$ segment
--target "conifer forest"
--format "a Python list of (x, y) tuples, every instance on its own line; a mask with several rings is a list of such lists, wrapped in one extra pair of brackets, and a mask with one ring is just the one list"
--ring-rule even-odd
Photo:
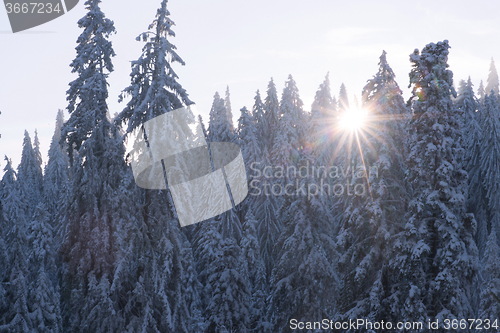
[[(113, 22), (101, 9), (101, 0), (85, 0), (86, 15), (77, 22), (81, 34), (75, 37), (75, 59), (65, 68), (74, 75), (66, 92), (65, 110), (54, 110), (55, 127), (48, 154), (42, 153), (37, 133), (30, 128), (24, 134), (20, 163), (16, 167), (6, 155), (0, 185), (0, 332), (170, 333), (393, 332), (500, 332), (500, 105), (499, 76), (493, 60), (482, 84), (475, 87), (470, 78), (454, 78), (451, 65), (453, 40), (430, 41), (408, 52), (411, 69), (408, 77), (397, 77), (390, 65), (391, 55), (382, 50), (357, 100), (349, 97), (346, 86), (331, 87), (329, 72), (319, 84), (311, 106), (304, 104), (292, 74), (284, 83), (271, 79), (266, 87), (256, 87), (253, 105), (232, 104), (230, 89), (215, 93), (211, 110), (200, 110), (202, 117), (191, 112), (194, 102), (176, 69), (184, 66), (183, 51), (175, 46), (174, 21), (167, 0), (159, 0), (157, 12), (151, 14), (151, 24), (137, 39), (143, 50), (130, 65), (129, 85), (121, 88), (121, 110), (109, 110), (109, 74), (114, 71)], [(241, 148), (248, 188), (246, 198), (215, 217), (185, 226), (180, 224), (171, 189), (147, 189), (137, 186), (128, 152), (132, 134), (150, 120), (181, 108), (190, 122), (185, 139), (199, 135), (208, 142), (232, 143)], [(411, 96), (405, 98), (399, 84), (411, 87)], [(214, 196), (208, 183), (205, 195)]]

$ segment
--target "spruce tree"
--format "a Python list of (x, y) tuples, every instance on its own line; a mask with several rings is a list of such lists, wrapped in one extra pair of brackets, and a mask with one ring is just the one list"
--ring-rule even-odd
[(485, 90), (486, 95), (489, 95), (493, 90), (493, 93), (498, 95), (499, 94), (500, 84), (499, 77), (495, 64), (494, 60), (492, 59), (491, 61), (487, 83)]
[(311, 113), (310, 117), (311, 124), (309, 130), (309, 141), (308, 145), (312, 147), (313, 153), (316, 157), (320, 165), (326, 165), (332, 162), (331, 155), (333, 152), (333, 131), (336, 120), (336, 102), (334, 98), (331, 94), (330, 81), (328, 73), (316, 92), (314, 100), (311, 107)]
[(270, 153), (278, 130), (278, 122), (280, 118), (279, 100), (276, 87), (272, 77), (267, 88), (265, 102), (264, 100), (265, 120), (265, 124), (263, 132), (263, 137), (265, 142), (265, 146)]
[(31, 319), (38, 332), (62, 332), (62, 322), (60, 304), (59, 286), (57, 277), (58, 273), (55, 260), (56, 258), (56, 253), (54, 245), (54, 232), (52, 227), (49, 222), (49, 217), (47, 209), (42, 202), (36, 208), (34, 216), (28, 226), (28, 238), (30, 254), (27, 259), (31, 269), (30, 279), (32, 282), (29, 294), (29, 300), (28, 305)]
[(0, 331), (15, 332), (27, 332), (35, 330), (35, 326), (31, 319), (30, 312), (28, 307), (29, 279), (29, 268), (27, 258), (28, 249), (27, 234), (27, 222), (25, 212), (27, 205), (26, 201), (21, 194), (20, 187), (16, 178), (16, 174), (12, 167), (10, 160), (6, 158), (6, 163), (0, 189), (4, 225), (1, 227), (5, 229), (7, 254), (6, 256), (9, 260), (6, 267), (2, 267), (5, 289), (3, 292), (5, 299), (6, 307), (5, 311), (0, 314)]
[(24, 134), (23, 147), (21, 161), (18, 168), (18, 175), (20, 195), (25, 199), (24, 201), (26, 205), (23, 209), (25, 212), (27, 218), (31, 218), (34, 212), (35, 208), (42, 199), (43, 183), (43, 177), (41, 165), (41, 158), (39, 155), (39, 150), (33, 149), (31, 138), (26, 130)]
[(484, 98), (484, 105), (480, 115), (480, 121), (482, 133), (481, 141), (481, 150), (479, 162), (480, 178), (482, 189), (478, 194), (484, 194), (484, 205), (486, 228), (489, 235), (493, 229), (500, 234), (500, 117), (500, 97), (493, 91)]
[(234, 132), (233, 117), (232, 107), (230, 97), (230, 93), (229, 86), (227, 86), (225, 94), (224, 102), (225, 110), (226, 108), (227, 119), (229, 123), (231, 131)]
[(485, 254), (483, 258), (482, 273), (482, 279), (483, 279), (480, 298), (481, 300), (479, 312), (479, 318), (488, 319), (492, 321), (499, 318), (500, 314), (500, 247), (498, 243), (497, 235), (495, 230), (492, 230), (487, 242)]
[(289, 319), (293, 318), (299, 321), (320, 321), (324, 318), (334, 318), (335, 310), (333, 299), (324, 295), (334, 295), (336, 291), (336, 278), (332, 262), (333, 240), (329, 239), (329, 235), (324, 233), (323, 224), (327, 223), (316, 210), (309, 199), (304, 196), (298, 197), (288, 197), (289, 202), (282, 215), (285, 225), (284, 233), (280, 237), (276, 248), (278, 252), (276, 264), (273, 270), (271, 279), (272, 289), (272, 298), (271, 303), (273, 328), (271, 332), (279, 332), (286, 331), (289, 327)]
[(465, 185), (467, 174), (462, 168), (463, 149), (460, 145), (457, 111), (452, 103), (451, 97), (455, 95), (452, 79), (453, 75), (447, 64), (449, 49), (448, 41), (428, 44), (420, 53), (417, 49), (410, 57), (413, 67), (410, 76), (410, 82), (413, 88), (411, 102), (413, 117), (410, 123), (410, 151), (407, 163), (409, 168), (407, 179), (413, 190), (404, 229), (396, 241), (392, 266), (396, 271), (391, 293), (392, 308), (398, 320), (414, 320), (467, 318), (473, 314), (471, 307), (471, 289), (477, 263), (477, 250), (473, 237), (475, 226), (474, 218), (465, 211)]
[(220, 97), (219, 93), (215, 92), (214, 98), (212, 106), (210, 111), (210, 115), (208, 131), (208, 140), (211, 142), (230, 142), (234, 140), (233, 131), (232, 133), (231, 126), (232, 126), (228, 119), (227, 114), (226, 104), (224, 99)]
[(132, 97), (125, 108), (117, 117), (116, 122), (128, 122), (127, 132), (130, 132), (145, 122), (167, 112), (172, 111), (193, 103), (189, 98), (187, 92), (178, 81), (178, 77), (173, 68), (173, 64), (178, 63), (182, 65), (186, 64), (176, 52), (176, 47), (169, 39), (176, 36), (172, 28), (175, 24), (170, 17), (170, 13), (167, 7), (168, 0), (162, 0), (161, 5), (157, 12), (155, 19), (149, 27), (149, 31), (138, 36), (136, 40), (145, 42), (141, 55), (138, 60), (132, 62), (131, 85), (125, 89), (120, 98), (122, 100), (128, 96)]
[[(198, 293), (195, 272), (193, 268), (191, 249), (189, 243), (179, 227), (169, 190), (154, 191), (135, 188), (133, 192), (139, 214), (137, 218), (140, 226), (139, 235), (134, 235), (135, 231), (130, 227), (128, 239), (136, 239), (128, 245), (130, 257), (138, 260), (134, 268), (135, 273), (123, 270), (121, 293), (126, 293), (132, 283), (134, 296), (126, 300), (126, 305), (123, 310), (127, 317), (140, 313), (126, 325), (133, 331), (140, 329), (146, 331), (196, 331), (201, 319), (199, 314), (200, 310), (192, 295)], [(168, 1), (162, 0), (155, 19), (149, 27), (149, 31), (141, 34), (136, 40), (145, 42), (141, 56), (132, 63), (131, 83), (120, 96), (120, 100), (131, 97), (126, 106), (116, 119), (116, 123), (127, 124), (126, 132), (129, 133), (142, 127), (145, 122), (164, 114), (192, 104), (186, 91), (178, 81), (178, 77), (174, 70), (174, 64), (184, 65), (184, 62), (177, 52), (176, 47), (171, 41), (175, 34), (172, 28), (175, 24), (170, 17), (170, 13), (167, 7)], [(176, 127), (180, 137), (193, 137), (187, 123), (182, 127)], [(181, 291), (187, 288), (186, 281), (192, 281), (190, 297), (185, 295)], [(187, 122), (194, 122), (190, 109), (185, 109)], [(172, 130), (165, 127), (165, 131)]]
[(65, 227), (63, 223), (64, 212), (70, 185), (69, 176), (69, 160), (65, 150), (68, 149), (61, 144), (61, 132), (64, 122), (63, 110), (59, 110), (57, 115), (55, 128), (48, 154), (48, 161), (45, 167), (43, 192), (45, 205), (49, 214), (49, 222), (54, 229), (57, 245), (62, 238)]
[(123, 146), (116, 130), (109, 120), (107, 103), (108, 91), (107, 77), (113, 70), (111, 58), (115, 55), (109, 37), (115, 32), (113, 22), (106, 18), (100, 7), (100, 0), (89, 0), (85, 2), (87, 13), (78, 23), (83, 32), (77, 40), (77, 56), (71, 64), (72, 72), (77, 74), (77, 78), (71, 82), (67, 94), (69, 117), (62, 130), (62, 140), (66, 141), (73, 170), (72, 186), (66, 216), (68, 226), (62, 249), (64, 292), (62, 296), (63, 302), (65, 330), (77, 330), (81, 328), (95, 332), (105, 332), (116, 328), (113, 323), (117, 323), (112, 306), (108, 304), (109, 290), (119, 250), (115, 232), (120, 228), (123, 216), (119, 216), (120, 188), (124, 173)]
[(361, 148), (356, 167), (365, 168), (366, 178), (354, 179), (355, 183), (362, 185), (365, 190), (365, 194), (349, 196), (338, 238), (339, 251), (341, 255), (339, 263), (339, 272), (342, 284), (339, 300), (339, 309), (344, 319), (369, 318), (374, 321), (387, 319), (387, 311), (383, 306), (386, 291), (388, 287), (386, 280), (388, 261), (392, 254), (389, 244), (397, 232), (401, 230), (402, 220), (405, 211), (407, 195), (404, 180), (404, 154), (402, 142), (404, 138), (404, 127), (408, 112), (400, 90), (396, 82), (394, 73), (387, 62), (385, 50), (380, 57), (378, 73), (368, 81), (363, 90), (364, 107), (369, 111), (366, 130), (359, 133)]

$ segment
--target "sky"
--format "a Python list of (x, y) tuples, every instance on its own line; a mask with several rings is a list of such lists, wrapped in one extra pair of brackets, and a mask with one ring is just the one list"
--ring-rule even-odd
[[(188, 92), (202, 115), (207, 115), (215, 92), (224, 93), (227, 85), (230, 89), (235, 121), (242, 106), (251, 108), (257, 88), (264, 94), (269, 81), (272, 76), (280, 93), (289, 74), (294, 76), (306, 109), (311, 105), (315, 92), (327, 73), (329, 73), (333, 92), (337, 96), (341, 83), (345, 83), (350, 97), (358, 95), (366, 81), (377, 72), (378, 58), (383, 50), (387, 51), (387, 57), (406, 98), (409, 98), (408, 75), (411, 68), (408, 57), (416, 48), (421, 49), (428, 43), (448, 39), (451, 46), (449, 62), (456, 84), (470, 75), (477, 89), (480, 80), (486, 80), (492, 57), (500, 64), (500, 2), (488, 0), (464, 1), (417, 1), (366, 0), (350, 1), (318, 0), (303, 1), (291, 0), (169, 0), (168, 7), (175, 24), (176, 37), (171, 39), (187, 65), (174, 67), (179, 77), (179, 81)], [(69, 83), (77, 77), (71, 73), (69, 65), (75, 55), (76, 40), (81, 31), (77, 26), (77, 20), (85, 15), (84, 0), (80, 0), (79, 4), (70, 12), (52, 21), (24, 32), (12, 34), (5, 8), (0, 8), (0, 141), (1, 168), (5, 165), (3, 155), (10, 156), (15, 166), (19, 163), (24, 130), (28, 130), (32, 137), (38, 130), (44, 162), (53, 132), (57, 110), (67, 108), (66, 93)], [(117, 32), (111, 39), (117, 56), (113, 59), (115, 70), (109, 77), (110, 91), (108, 103), (111, 115), (124, 109), (124, 103), (117, 103), (120, 92), (130, 84), (130, 61), (139, 58), (143, 44), (134, 40), (153, 20), (161, 0), (103, 0), (101, 7), (107, 17), (114, 21)]]

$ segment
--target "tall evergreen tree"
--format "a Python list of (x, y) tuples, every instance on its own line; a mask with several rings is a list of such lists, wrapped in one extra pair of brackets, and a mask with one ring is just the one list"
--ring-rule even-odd
[(482, 133), (481, 141), (481, 150), (479, 162), (480, 178), (482, 185), (482, 190), (479, 194), (484, 193), (486, 228), (489, 235), (494, 228), (498, 235), (500, 232), (500, 116), (500, 97), (493, 91), (485, 97), (483, 109), (480, 114), (480, 121)]
[(289, 318), (293, 318), (299, 321), (320, 321), (324, 318), (335, 318), (334, 305), (331, 298), (323, 296), (335, 294), (336, 280), (332, 255), (333, 240), (329, 239), (329, 235), (324, 233), (323, 223), (327, 223), (317, 211), (308, 197), (302, 196), (300, 197), (288, 198), (290, 202), (282, 215), (285, 222), (285, 228), (276, 247), (278, 252), (277, 260), (271, 277), (272, 289), (273, 333), (285, 331), (289, 328)]
[(229, 123), (231, 131), (234, 132), (233, 116), (232, 107), (231, 103), (229, 86), (227, 86), (225, 94), (224, 103), (226, 111), (227, 117), (227, 119)]
[(233, 133), (231, 129), (231, 124), (228, 119), (227, 115), (227, 111), (224, 99), (220, 97), (219, 93), (215, 92), (214, 98), (212, 106), (210, 111), (210, 115), (208, 131), (208, 138), (210, 142), (230, 142), (234, 140)]
[[(127, 305), (123, 309), (126, 316), (137, 315), (127, 325), (131, 331), (198, 331), (200, 320), (199, 309), (194, 297), (198, 292), (197, 278), (193, 267), (191, 248), (189, 243), (179, 227), (169, 190), (164, 191), (136, 190), (134, 196), (140, 216), (136, 216), (139, 222), (139, 235), (134, 235), (134, 229), (129, 229), (129, 239), (135, 239), (134, 243), (128, 244), (130, 256), (139, 260), (134, 268), (134, 273), (127, 277), (127, 271), (123, 272), (121, 293), (126, 293), (132, 281), (134, 296), (126, 300)], [(131, 97), (125, 108), (116, 118), (116, 122), (128, 123), (126, 133), (141, 128), (143, 123), (166, 113), (193, 104), (186, 91), (178, 81), (178, 77), (173, 68), (175, 63), (185, 64), (170, 39), (176, 35), (171, 28), (175, 25), (167, 8), (168, 0), (163, 0), (153, 22), (149, 27), (149, 31), (140, 35), (137, 39), (146, 43), (138, 60), (132, 63), (131, 84), (125, 89), (120, 98)], [(183, 128), (176, 127), (179, 137), (188, 138), (193, 137), (187, 122)], [(194, 118), (189, 109), (185, 113), (188, 122), (194, 122)], [(187, 289), (186, 281), (194, 282), (188, 287), (192, 289), (188, 296), (182, 292)], [(166, 132), (174, 129), (165, 127)]]
[(264, 139), (266, 143), (265, 145), (268, 151), (271, 151), (276, 135), (278, 131), (278, 122), (280, 118), (280, 106), (276, 87), (272, 77), (267, 88), (266, 97), (264, 102), (265, 118), (265, 124), (263, 134)]
[(271, 160), (275, 166), (289, 167), (294, 165), (298, 162), (301, 151), (305, 142), (306, 128), (306, 116), (303, 110), (303, 103), (300, 98), (296, 84), (292, 76), (290, 74), (285, 84), (280, 104), (280, 117), (278, 123), (278, 131), (274, 139), (273, 148), (271, 152)]
[(398, 320), (413, 320), (467, 318), (473, 314), (470, 304), (472, 281), (475, 275), (477, 251), (473, 237), (475, 222), (473, 217), (465, 213), (465, 185), (467, 174), (462, 168), (463, 149), (460, 145), (457, 112), (452, 103), (451, 96), (455, 95), (452, 79), (453, 74), (448, 68), (449, 45), (447, 41), (428, 44), (420, 53), (417, 49), (410, 57), (413, 67), (410, 76), (413, 95), (411, 102), (413, 117), (410, 123), (411, 142), (408, 163), (409, 170), (407, 180), (413, 188), (406, 225), (396, 241), (392, 267), (396, 270), (394, 283), (391, 291), (392, 308)]
[(311, 124), (309, 130), (309, 144), (320, 164), (325, 165), (331, 163), (331, 155), (333, 151), (333, 129), (336, 122), (336, 110), (337, 108), (335, 99), (331, 94), (330, 81), (328, 73), (316, 92), (314, 100), (311, 107)]
[(44, 202), (49, 214), (50, 223), (56, 234), (56, 240), (60, 240), (65, 228), (63, 222), (66, 200), (69, 193), (69, 188), (70, 184), (69, 177), (69, 160), (64, 146), (61, 141), (61, 132), (64, 122), (63, 110), (59, 110), (57, 115), (55, 128), (48, 154), (48, 161), (45, 167), (44, 180)]
[(27, 224), (25, 212), (27, 207), (26, 199), (22, 196), (19, 184), (10, 161), (6, 158), (7, 163), (4, 169), (5, 172), (1, 182), (1, 197), (3, 217), (6, 237), (6, 247), (8, 251), (6, 256), (9, 260), (6, 267), (2, 268), (4, 279), (3, 283), (6, 287), (3, 292), (7, 306), (5, 310), (0, 316), (0, 331), (15, 332), (29, 332), (36, 329), (31, 319), (30, 312), (28, 307), (29, 279), (29, 268), (27, 258), (28, 249), (26, 224)]
[(262, 154), (260, 144), (260, 138), (254, 114), (251, 114), (245, 107), (240, 110), (242, 114), (238, 120), (238, 142), (242, 150), (243, 157), (247, 168), (247, 174), (249, 174), (249, 167), (253, 164), (261, 162)]
[(481, 290), (481, 302), (479, 312), (480, 318), (489, 319), (493, 321), (500, 317), (500, 247), (498, 243), (497, 235), (495, 230), (492, 230), (487, 242), (485, 254), (483, 260), (482, 274), (483, 280), (483, 284)]
[(404, 137), (404, 127), (408, 112), (400, 90), (396, 82), (394, 73), (387, 62), (385, 50), (380, 57), (378, 73), (367, 83), (363, 90), (364, 107), (369, 111), (366, 131), (361, 132), (359, 136), (363, 147), (357, 160), (357, 168), (371, 168), (365, 171), (367, 178), (355, 179), (353, 183), (361, 184), (365, 190), (365, 194), (350, 196), (346, 199), (347, 204), (338, 238), (339, 251), (342, 255), (339, 262), (339, 272), (342, 282), (341, 294), (339, 301), (341, 314), (345, 319), (368, 318), (375, 321), (387, 318), (387, 312), (383, 306), (386, 291), (388, 288), (386, 280), (388, 261), (391, 253), (390, 242), (401, 227), (406, 205), (406, 188), (404, 182), (404, 155), (401, 143)]
[(109, 296), (109, 287), (111, 283), (119, 250), (115, 232), (122, 222), (119, 209), (121, 200), (120, 189), (124, 173), (123, 146), (115, 128), (109, 121), (107, 104), (108, 90), (107, 78), (113, 67), (111, 59), (115, 54), (108, 37), (115, 32), (113, 22), (106, 18), (99, 5), (101, 0), (89, 0), (85, 2), (87, 13), (77, 24), (84, 30), (77, 41), (77, 56), (71, 64), (72, 72), (79, 76), (71, 83), (67, 95), (70, 118), (62, 128), (62, 138), (68, 145), (74, 175), (66, 217), (68, 221), (68, 230), (62, 247), (63, 259), (63, 290), (65, 330), (75, 331), (81, 329), (96, 332), (106, 332), (117, 329), (118, 322), (115, 318)]
[(31, 138), (26, 130), (24, 134), (23, 147), (21, 161), (18, 168), (18, 175), (20, 195), (25, 199), (24, 201), (27, 206), (23, 208), (27, 218), (31, 218), (35, 208), (42, 199), (43, 183), (43, 177), (41, 165), (41, 158), (39, 155), (39, 149), (35, 150), (32, 145)]
[(480, 100), (483, 100), (486, 94), (484, 85), (482, 80), (481, 79), (480, 84), (478, 88), (477, 94), (478, 94)]
[(490, 66), (489, 73), (489, 74), (486, 87), (485, 89), (486, 95), (489, 95), (492, 91), (496, 94), (498, 95), (499, 93), (500, 83), (498, 73), (495, 64), (494, 60), (492, 58)]
[(459, 85), (458, 94), (455, 104), (460, 113), (461, 124), (462, 140), (465, 151), (464, 165), (468, 175), (468, 186), (467, 207), (468, 211), (474, 213), (477, 224), (476, 241), (481, 255), (484, 251), (484, 248), (488, 235), (487, 223), (485, 214), (487, 205), (485, 199), (484, 188), (482, 182), (482, 174), (481, 169), (477, 167), (480, 163), (482, 147), (482, 131), (480, 123), (480, 119), (484, 112), (480, 111), (482, 103), (475, 98), (472, 82), (469, 77), (467, 82), (461, 81)]
[(338, 97), (338, 106), (339, 110), (344, 111), (348, 110), (350, 105), (349, 104), (349, 100), (346, 87), (345, 87), (344, 83), (342, 83), (340, 89)]
[(57, 269), (55, 261), (56, 257), (54, 245), (54, 233), (49, 221), (49, 217), (47, 209), (42, 202), (36, 208), (34, 217), (30, 222), (28, 226), (28, 238), (30, 253), (28, 260), (31, 270), (30, 279), (32, 282), (29, 294), (29, 300), (28, 307), (30, 311), (30, 316), (34, 326), (38, 332), (62, 332), (62, 322), (60, 304), (59, 286), (57, 279)]
[(178, 81), (178, 76), (172, 67), (174, 63), (185, 64), (181, 57), (177, 54), (175, 45), (170, 42), (170, 37), (176, 37), (172, 28), (175, 24), (170, 17), (170, 13), (167, 7), (168, 0), (163, 0), (156, 14), (156, 18), (149, 27), (150, 31), (142, 33), (136, 40), (145, 42), (141, 55), (138, 60), (132, 62), (131, 85), (125, 89), (120, 98), (121, 101), (127, 96), (132, 97), (125, 108), (118, 116), (116, 122), (128, 122), (127, 132), (130, 132), (145, 122), (167, 112), (192, 104), (186, 91)]

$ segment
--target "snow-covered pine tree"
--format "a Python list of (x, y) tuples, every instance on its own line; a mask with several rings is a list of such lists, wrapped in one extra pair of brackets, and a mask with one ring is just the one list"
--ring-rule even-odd
[(263, 139), (265, 143), (264, 145), (269, 153), (271, 152), (274, 143), (275, 137), (278, 131), (278, 122), (280, 118), (280, 106), (276, 87), (273, 79), (271, 78), (267, 88), (265, 102), (264, 100), (265, 119), (265, 123), (263, 133)]
[(242, 259), (248, 273), (248, 279), (251, 291), (253, 307), (250, 322), (252, 323), (250, 328), (255, 330), (262, 331), (263, 327), (262, 322), (265, 322), (266, 315), (265, 310), (266, 294), (266, 284), (265, 267), (261, 255), (261, 251), (257, 233), (257, 229), (258, 223), (251, 210), (248, 210), (245, 216), (245, 221), (243, 225), (243, 235), (241, 243), (242, 254), (243, 258)]
[(317, 90), (311, 108), (311, 113), (310, 117), (311, 124), (309, 128), (309, 144), (315, 157), (320, 165), (330, 165), (332, 161), (331, 156), (333, 152), (333, 130), (337, 119), (336, 110), (337, 108), (335, 99), (332, 97), (330, 85), (329, 73), (327, 73), (326, 77)]
[(210, 116), (208, 130), (208, 140), (211, 142), (231, 142), (235, 139), (233, 133), (231, 129), (231, 125), (227, 117), (227, 111), (224, 99), (220, 97), (219, 93), (216, 91), (210, 112)]
[(249, 112), (245, 106), (240, 110), (241, 114), (238, 120), (238, 143), (241, 147), (244, 161), (247, 168), (247, 175), (251, 175), (250, 170), (250, 166), (253, 164), (259, 166), (262, 161), (262, 154), (261, 147), (259, 142), (262, 137), (259, 136), (259, 132), (257, 126), (256, 120), (254, 115)]
[(63, 220), (70, 182), (69, 179), (69, 161), (66, 149), (62, 144), (61, 139), (61, 132), (64, 122), (64, 115), (62, 110), (59, 110), (57, 115), (55, 128), (48, 154), (48, 161), (45, 167), (43, 192), (44, 198), (44, 202), (49, 214), (49, 222), (54, 229), (56, 242), (55, 240), (56, 247), (60, 244), (65, 228)]
[(489, 74), (486, 87), (485, 86), (485, 91), (486, 95), (488, 95), (493, 91), (495, 95), (496, 94), (498, 95), (500, 90), (498, 89), (500, 88), (499, 77), (495, 64), (494, 59), (491, 59), (490, 69), (489, 70)]
[(29, 332), (36, 329), (31, 319), (28, 305), (29, 279), (29, 270), (27, 258), (28, 250), (25, 209), (27, 207), (26, 200), (21, 194), (20, 187), (16, 178), (16, 174), (12, 167), (11, 162), (6, 156), (5, 159), (7, 163), (4, 169), (5, 172), (0, 183), (0, 191), (4, 225), (2, 226), (3, 232), (6, 238), (6, 244), (7, 252), (6, 256), (9, 260), (6, 267), (2, 267), (4, 291), (6, 309), (0, 315), (0, 331), (13, 332)]
[(176, 52), (176, 46), (170, 42), (170, 38), (176, 36), (172, 28), (175, 24), (170, 17), (170, 13), (167, 7), (168, 0), (162, 0), (161, 5), (157, 12), (156, 18), (149, 27), (149, 31), (141, 34), (136, 40), (145, 42), (141, 55), (138, 60), (132, 62), (131, 83), (123, 92), (120, 97), (120, 101), (129, 95), (131, 98), (124, 110), (116, 118), (116, 122), (128, 122), (127, 132), (130, 132), (147, 121), (170, 111), (192, 104), (186, 91), (178, 81), (178, 76), (173, 68), (173, 64), (178, 63), (182, 65), (186, 64)]
[(467, 81), (461, 81), (458, 88), (458, 95), (455, 104), (460, 113), (462, 140), (465, 150), (464, 163), (464, 167), (468, 174), (468, 185), (467, 206), (468, 212), (473, 213), (477, 222), (477, 231), (475, 237), (480, 255), (484, 252), (484, 248), (488, 237), (488, 231), (486, 217), (486, 205), (484, 189), (482, 182), (482, 174), (481, 169), (476, 166), (480, 165), (482, 145), (481, 141), (483, 134), (479, 121), (484, 112), (480, 111), (483, 103), (477, 100), (474, 94), (472, 83), (470, 77)]
[[(193, 243), (195, 251), (200, 282), (203, 286), (202, 303), (206, 320), (204, 332), (221, 332), (228, 331), (247, 332), (248, 326), (252, 312), (252, 307), (251, 291), (248, 276), (241, 249), (233, 237), (223, 237), (221, 233), (221, 223), (219, 219), (210, 219), (199, 224)], [(233, 222), (240, 223), (239, 219)]]
[[(479, 162), (480, 178), (482, 189), (478, 194), (484, 194), (484, 205), (486, 229), (489, 235), (493, 229), (499, 234), (500, 232), (500, 116), (500, 96), (493, 91), (485, 97), (483, 107), (479, 116), (482, 136), (480, 141), (481, 147)], [(477, 192), (472, 195), (477, 195)]]
[(266, 140), (268, 136), (267, 132), (268, 128), (266, 115), (264, 102), (262, 100), (261, 95), (258, 89), (254, 98), (254, 104), (252, 108), (252, 115), (254, 119), (255, 125), (259, 139), (258, 143), (260, 150), (263, 155), (262, 161), (263, 160), (268, 158), (268, 148), (266, 144)]
[(60, 300), (58, 280), (58, 273), (55, 261), (56, 255), (54, 240), (54, 231), (49, 221), (49, 215), (44, 204), (40, 203), (36, 208), (35, 213), (28, 226), (29, 258), (27, 258), (31, 272), (30, 276), (31, 286), (29, 293), (29, 299), (28, 306), (32, 322), (37, 332), (46, 332), (57, 333), (63, 331), (60, 304)]
[(119, 322), (115, 317), (115, 313), (109, 304), (109, 287), (111, 283), (119, 250), (115, 232), (124, 221), (118, 218), (121, 199), (120, 188), (125, 171), (123, 158), (124, 150), (121, 139), (108, 117), (107, 99), (108, 95), (107, 75), (114, 70), (111, 59), (115, 54), (108, 37), (115, 32), (113, 22), (106, 18), (100, 7), (100, 0), (87, 0), (85, 4), (87, 12), (77, 25), (84, 30), (77, 40), (76, 57), (71, 64), (72, 72), (77, 74), (77, 78), (71, 82), (67, 94), (69, 117), (62, 130), (62, 140), (66, 140), (73, 170), (72, 184), (66, 215), (68, 226), (61, 250), (63, 263), (63, 318), (66, 331), (75, 331), (81, 329), (97, 332), (108, 332), (115, 329)]
[[(308, 123), (308, 116), (303, 109), (303, 102), (300, 97), (298, 88), (295, 81), (291, 75), (289, 75), (284, 87), (280, 103), (280, 111), (281, 119), (287, 115), (288, 115), (289, 119), (297, 134), (299, 145), (294, 147), (300, 151), (304, 148), (306, 141), (306, 134)], [(280, 128), (279, 121), (278, 123), (278, 129)]]
[(338, 98), (338, 109), (342, 112), (343, 112), (349, 109), (350, 103), (349, 105), (349, 100), (346, 87), (345, 86), (343, 82), (340, 87)]
[(492, 322), (500, 317), (500, 247), (498, 243), (497, 234), (495, 230), (492, 230), (485, 247), (487, 247), (483, 258), (482, 271), (482, 277), (481, 300), (479, 312), (479, 317), (483, 319), (490, 319)]
[[(127, 300), (127, 305), (123, 310), (126, 316), (137, 316), (133, 321), (128, 322), (127, 326), (133, 331), (140, 329), (147, 331), (190, 331), (197, 332), (200, 320), (200, 310), (192, 295), (198, 293), (198, 284), (192, 283), (189, 287), (195, 289), (186, 297), (181, 291), (185, 289), (187, 281), (197, 281), (194, 270), (190, 267), (194, 264), (189, 243), (179, 228), (169, 191), (136, 190), (134, 197), (139, 205), (140, 237), (135, 237), (132, 232), (129, 237), (136, 238), (135, 244), (129, 244), (131, 256), (138, 259), (134, 274), (130, 274), (128, 283), (126, 277), (122, 278), (123, 286), (133, 285), (133, 296)], [(138, 128), (145, 122), (166, 113), (193, 104), (186, 91), (178, 81), (178, 77), (173, 68), (175, 62), (184, 66), (184, 62), (169, 39), (176, 35), (171, 28), (175, 25), (167, 8), (168, 0), (162, 0), (154, 21), (149, 27), (149, 31), (140, 35), (137, 40), (145, 42), (141, 55), (138, 60), (132, 63), (131, 84), (125, 89), (120, 98), (131, 97), (125, 108), (116, 118), (116, 122), (129, 124), (125, 132), (129, 133)], [(185, 128), (175, 128), (180, 132), (178, 137), (193, 137), (187, 122)], [(194, 122), (192, 113), (186, 113), (186, 120)], [(123, 294), (127, 289), (121, 289)]]
[(43, 177), (41, 165), (41, 158), (39, 153), (39, 149), (35, 150), (32, 145), (31, 138), (26, 130), (24, 134), (22, 155), (17, 174), (18, 177), (20, 194), (24, 198), (24, 202), (27, 206), (22, 208), (25, 213), (26, 218), (31, 219), (37, 205), (42, 200), (43, 182)]
[(483, 100), (486, 94), (483, 81), (481, 80), (478, 88), (477, 95), (478, 95), (480, 100)]
[(228, 120), (230, 127), (231, 131), (234, 132), (233, 116), (232, 107), (231, 103), (229, 86), (227, 86), (226, 89), (224, 101), (224, 105), (226, 109), (227, 120)]
[[(285, 84), (280, 104), (280, 117), (278, 123), (277, 132), (275, 136), (273, 146), (271, 152), (271, 161), (274, 166), (287, 167), (294, 166), (298, 161), (305, 141), (306, 129), (306, 115), (302, 108), (303, 103), (299, 96), (298, 89), (292, 76), (290, 74)], [(284, 182), (290, 182), (289, 177), (285, 177)]]
[(221, 251), (215, 261), (211, 262), (207, 274), (206, 288), (207, 296), (206, 315), (208, 327), (207, 332), (242, 332), (242, 333), (249, 332), (250, 322), (253, 312), (253, 307), (251, 295), (251, 289), (248, 278), (248, 273), (244, 264), (242, 252), (240, 247), (233, 238), (221, 236), (215, 245), (218, 249), (209, 249), (209, 251)]
[(409, 125), (411, 137), (407, 180), (413, 190), (404, 230), (397, 238), (394, 250), (395, 255), (390, 266), (397, 271), (392, 275), (395, 279), (391, 285), (391, 307), (397, 320), (408, 321), (413, 320), (467, 318), (473, 315), (471, 307), (471, 288), (477, 265), (477, 249), (473, 238), (475, 223), (473, 216), (466, 214), (465, 200), (467, 172), (462, 169), (463, 149), (460, 144), (457, 112), (450, 97), (455, 94), (452, 81), (453, 75), (447, 63), (450, 46), (447, 41), (428, 44), (420, 53), (417, 49), (410, 57), (413, 67), (410, 76), (410, 82), (413, 88), (411, 102), (413, 117)]
[(276, 247), (278, 253), (276, 263), (271, 276), (272, 291), (271, 306), (273, 327), (272, 332), (285, 332), (289, 327), (289, 319), (293, 318), (299, 321), (320, 321), (324, 318), (335, 318), (335, 309), (332, 298), (327, 295), (336, 295), (336, 278), (332, 254), (333, 241), (328, 234), (324, 233), (324, 224), (329, 223), (322, 218), (309, 199), (305, 196), (288, 197), (288, 203), (282, 215), (285, 224), (285, 228)]
[(366, 168), (367, 178), (355, 179), (367, 189), (364, 195), (349, 196), (338, 238), (339, 251), (341, 255), (339, 263), (339, 272), (342, 283), (339, 301), (339, 310), (344, 320), (360, 318), (368, 318), (374, 321), (387, 319), (387, 312), (383, 306), (387, 286), (385, 278), (388, 261), (391, 256), (390, 242), (401, 228), (406, 207), (407, 195), (404, 179), (404, 153), (402, 144), (405, 134), (404, 129), (408, 112), (402, 96), (402, 92), (396, 82), (394, 73), (387, 62), (385, 50), (381, 55), (377, 74), (367, 82), (363, 90), (363, 107), (369, 112), (368, 131), (360, 133), (363, 159), (358, 159), (355, 167)]

